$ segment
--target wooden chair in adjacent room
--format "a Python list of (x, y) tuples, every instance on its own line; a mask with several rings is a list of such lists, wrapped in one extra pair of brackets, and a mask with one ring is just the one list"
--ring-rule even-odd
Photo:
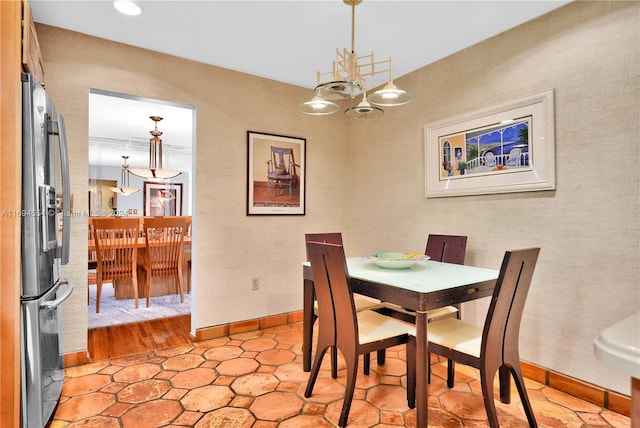
[[(405, 323), (370, 310), (356, 312), (353, 294), (349, 286), (349, 279), (343, 247), (335, 244), (316, 242), (307, 242), (307, 251), (313, 274), (319, 314), (318, 319), (319, 326), (317, 348), (305, 394), (306, 398), (311, 397), (324, 355), (329, 348), (336, 348), (342, 352), (346, 365), (347, 374), (344, 400), (338, 424), (341, 428), (346, 425), (354, 393), (359, 355), (363, 355), (365, 359), (364, 366), (365, 374), (369, 373), (368, 356), (371, 352), (406, 343), (408, 339), (407, 330), (409, 326)], [(408, 377), (415, 379), (415, 373), (408, 373)], [(406, 352), (415, 355), (415, 348)], [(415, 370), (415, 362), (412, 370)]]
[(94, 239), (96, 251), (96, 283), (97, 287), (96, 300), (96, 313), (99, 313), (101, 296), (103, 283), (108, 280), (114, 282), (119, 279), (131, 278), (136, 309), (138, 306), (138, 287), (136, 265), (137, 267), (137, 243), (139, 232), (139, 219), (113, 218), (93, 218), (91, 225), (91, 231)]
[(150, 217), (143, 220), (146, 250), (146, 259), (142, 266), (146, 273), (146, 303), (148, 308), (150, 300), (152, 276), (175, 276), (177, 287), (181, 302), (184, 302), (183, 265), (183, 251), (184, 237), (187, 230), (187, 223), (185, 217)]
[[(93, 285), (97, 285), (97, 257), (95, 247), (95, 243), (93, 247), (88, 250), (88, 259), (87, 292), (87, 303), (90, 304), (90, 287)], [(91, 230), (91, 221), (88, 226), (88, 244), (95, 242)]]
[[(477, 326), (451, 317), (431, 322), (428, 327), (428, 351), (473, 367), (479, 370), (482, 393), (490, 427), (495, 428), (499, 426), (494, 400), (494, 391), (493, 387), (495, 375), (499, 371), (500, 387), (500, 398), (503, 403), (510, 403), (510, 373), (514, 379), (530, 427), (538, 426), (528, 397), (520, 364), (519, 351), (519, 332), (523, 310), (540, 249), (532, 248), (506, 252), (502, 264), (483, 327)], [(415, 398), (415, 378), (407, 378), (407, 385), (410, 404)], [(415, 341), (415, 331), (413, 331), (410, 342)], [(409, 367), (416, 361), (408, 361)]]
[(183, 264), (185, 271), (186, 281), (186, 285), (185, 292), (189, 293), (191, 290), (192, 261), (192, 246), (191, 242), (192, 234), (192, 216), (187, 216), (189, 217), (185, 217), (186, 221), (187, 229), (185, 235), (185, 241), (189, 240), (188, 241), (188, 246), (186, 241), (185, 243), (183, 253)]
[[(337, 232), (338, 233), (317, 233), (305, 234), (305, 243), (312, 242), (318, 242), (335, 244), (339, 245), (343, 245), (343, 241), (341, 233)], [(357, 294), (353, 294), (353, 298), (356, 311), (373, 310), (382, 307), (381, 302), (378, 300)], [(332, 377), (337, 378), (337, 351), (334, 347), (331, 351)], [(318, 314), (318, 305), (317, 300), (315, 300), (312, 324), (316, 321)], [(312, 336), (305, 343), (312, 343)], [(312, 334), (312, 329), (308, 332), (304, 334)], [(309, 260), (309, 255), (307, 252), (307, 260)], [(383, 359), (378, 362), (383, 364)]]
[[(441, 262), (457, 264), (464, 264), (467, 240), (467, 236), (453, 235), (429, 234), (427, 240), (425, 251), (425, 255), (429, 256), (431, 260)], [(455, 305), (435, 309), (428, 311), (428, 322), (455, 315), (460, 320), (460, 305)], [(395, 316), (410, 322), (415, 322), (415, 313), (407, 310), (397, 305), (386, 302), (383, 303), (384, 308), (395, 312)], [(447, 383), (449, 388), (453, 387), (455, 372), (455, 362), (449, 359), (448, 364)]]

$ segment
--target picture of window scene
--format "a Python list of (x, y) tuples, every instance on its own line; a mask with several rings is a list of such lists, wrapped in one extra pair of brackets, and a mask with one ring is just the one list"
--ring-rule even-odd
[(516, 169), (530, 169), (530, 160), (529, 141), (531, 116), (504, 124), (494, 125), (450, 135), (439, 137), (439, 141), (441, 157), (441, 178), (461, 177), (467, 175), (504, 172)]

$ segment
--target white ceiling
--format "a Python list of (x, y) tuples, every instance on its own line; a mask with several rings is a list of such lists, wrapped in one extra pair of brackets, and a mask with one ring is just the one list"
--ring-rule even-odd
[(159, 116), (163, 118), (158, 124), (158, 130), (162, 132), (164, 169), (191, 170), (191, 150), (193, 139), (193, 127), (195, 112), (193, 107), (162, 101), (103, 91), (92, 90), (89, 96), (89, 165), (121, 166), (123, 162), (122, 155), (129, 155), (128, 164), (137, 167), (148, 166), (150, 131), (154, 129), (155, 123), (149, 116)]
[[(342, 0), (254, 1), (243, 0), (227, 1), (139, 1), (144, 13), (136, 17), (125, 16), (114, 10), (111, 0), (74, 1), (30, 0), (35, 21), (192, 60), (313, 89), (316, 84), (316, 71), (330, 72), (336, 49), (351, 48), (351, 7), (344, 4)], [(393, 57), (393, 73), (396, 78), (566, 4), (570, 1), (526, 0), (494, 1), (473, 0), (467, 1), (439, 1), (365, 0), (355, 8), (355, 50), (360, 56), (374, 52), (377, 60)], [(143, 130), (137, 135), (147, 137), (153, 123), (147, 118), (134, 125)], [(105, 121), (104, 129), (113, 129), (113, 110), (98, 115)], [(387, 76), (379, 75), (368, 79), (367, 86), (371, 88), (383, 84)], [(170, 123), (162, 121), (159, 126), (165, 130), (164, 141), (169, 142)], [(129, 135), (116, 136), (125, 140)]]

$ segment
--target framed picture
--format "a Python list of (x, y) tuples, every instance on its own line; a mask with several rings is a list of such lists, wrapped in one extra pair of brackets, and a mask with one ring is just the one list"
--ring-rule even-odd
[(248, 158), (247, 169), (247, 215), (305, 215), (305, 209), (306, 140), (307, 139), (247, 131)]
[(144, 181), (144, 216), (178, 216), (182, 215), (182, 183), (170, 183), (154, 182)]
[(425, 193), (427, 198), (485, 194), (550, 190), (555, 188), (554, 90), (544, 92), (479, 111), (431, 124), (425, 126)]

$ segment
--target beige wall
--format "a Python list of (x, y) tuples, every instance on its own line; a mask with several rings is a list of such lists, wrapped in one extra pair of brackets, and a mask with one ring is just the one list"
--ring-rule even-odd
[[(638, 310), (639, 245), (638, 144), (638, 3), (578, 2), (396, 80), (416, 95), (411, 105), (387, 110), (383, 118), (372, 122), (346, 121), (343, 116), (310, 117), (299, 114), (294, 107), (311, 94), (305, 89), (171, 57), (46, 26), (38, 26), (50, 91), (59, 109), (66, 117), (72, 151), (80, 160), (87, 155), (87, 89), (96, 88), (195, 105), (197, 109), (197, 167), (195, 187), (195, 328), (296, 310), (301, 308), (300, 263), (304, 259), (303, 232), (343, 231), (349, 255), (384, 249), (423, 250), (427, 233), (452, 233), (469, 235), (467, 263), (497, 268), (506, 249), (530, 246), (543, 247), (523, 321), (521, 346), (523, 359), (620, 392), (629, 393), (629, 379), (593, 358), (592, 340), (602, 328)], [(557, 191), (431, 199), (424, 199), (423, 125), (551, 88), (556, 90)], [(246, 217), (246, 130), (307, 138), (307, 216)], [(86, 217), (74, 221), (73, 263), (66, 272), (79, 285), (73, 301), (65, 307), (65, 352), (86, 349)], [(73, 162), (72, 173), (77, 211), (86, 206), (87, 166), (82, 162)], [(464, 316), (479, 322), (487, 302), (465, 305)], [(261, 290), (250, 291), (251, 277), (260, 277)]]
[[(593, 340), (602, 329), (640, 309), (640, 246), (639, 137), (639, 4), (635, 2), (575, 2), (548, 15), (444, 59), (411, 74), (396, 83), (415, 92), (415, 101), (404, 107), (389, 111), (376, 123), (354, 123), (350, 139), (353, 143), (350, 232), (355, 254), (377, 249), (423, 250), (427, 233), (468, 234), (467, 263), (498, 269), (505, 250), (540, 245), (541, 252), (522, 323), (521, 354), (523, 359), (598, 385), (629, 393), (629, 378), (601, 363), (593, 354)], [(557, 191), (433, 199), (424, 199), (424, 164), (423, 125), (549, 89), (555, 89), (556, 158)], [(485, 303), (463, 307), (464, 317), (481, 323)], [(390, 233), (371, 233), (372, 229)]]
[[(197, 63), (95, 38), (49, 26), (39, 25), (38, 30), (47, 71), (48, 89), (56, 103), (57, 109), (65, 115), (72, 159), (71, 170), (76, 216), (72, 222), (72, 262), (63, 272), (76, 284), (77, 290), (65, 308), (65, 353), (86, 349), (87, 304), (86, 299), (87, 174), (88, 132), (88, 89), (93, 88), (182, 103), (196, 106), (196, 153), (194, 232), (194, 269), (195, 273), (193, 329), (299, 310), (302, 303), (301, 264), (305, 257), (303, 236), (305, 232), (347, 229), (347, 194), (344, 189), (349, 177), (347, 120), (342, 118), (318, 118), (300, 114), (295, 107), (310, 96), (310, 90)], [(305, 216), (246, 216), (247, 130), (305, 138), (307, 141), (307, 195)], [(251, 277), (260, 277), (260, 291), (251, 291)]]

